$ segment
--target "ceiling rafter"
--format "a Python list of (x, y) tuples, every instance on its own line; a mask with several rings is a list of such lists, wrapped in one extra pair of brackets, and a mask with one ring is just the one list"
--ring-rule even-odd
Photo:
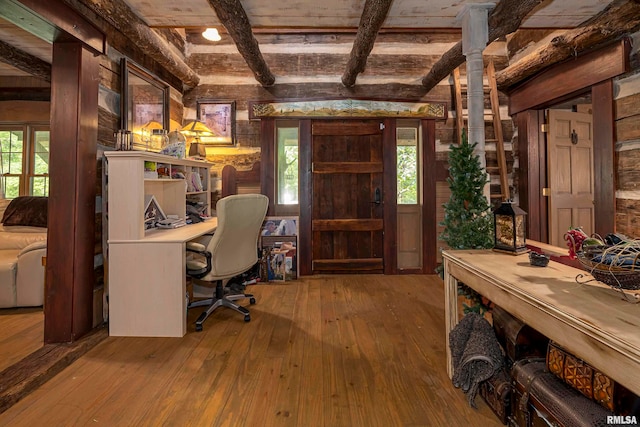
[(589, 48), (617, 39), (626, 34), (632, 33), (640, 29), (640, 0), (615, 0), (602, 11), (575, 29), (569, 30), (555, 37), (547, 43), (539, 46), (534, 50), (506, 68), (496, 73), (496, 84), (502, 89), (511, 87), (551, 65), (575, 56)]
[[(489, 14), (488, 20), (489, 34), (489, 42), (493, 41), (517, 30), (526, 16), (537, 6), (544, 0), (501, 0), (493, 9)], [(422, 84), (428, 91), (433, 88), (456, 68), (465, 62), (465, 57), (462, 52), (462, 42), (460, 41), (448, 51), (443, 54), (440, 60), (436, 62), (427, 75), (423, 77)]]
[(193, 88), (199, 84), (199, 76), (186, 64), (182, 58), (173, 53), (168, 43), (135, 14), (128, 5), (121, 0), (63, 0), (68, 4), (78, 10), (78, 3), (88, 8), (110, 24), (143, 50), (149, 56), (183, 82), (185, 86)]
[(356, 81), (357, 75), (365, 70), (367, 59), (374, 45), (378, 33), (387, 15), (393, 0), (366, 0), (356, 36), (346, 68), (341, 80), (345, 87), (353, 87)]
[(0, 40), (0, 61), (5, 63), (32, 75), (48, 82), (51, 82), (51, 65), (45, 61), (22, 50), (16, 48)]
[(253, 73), (257, 81), (264, 87), (271, 87), (275, 82), (275, 78), (268, 66), (259, 48), (259, 44), (253, 34), (250, 22), (243, 7), (239, 0), (207, 0), (233, 40), (239, 52)]

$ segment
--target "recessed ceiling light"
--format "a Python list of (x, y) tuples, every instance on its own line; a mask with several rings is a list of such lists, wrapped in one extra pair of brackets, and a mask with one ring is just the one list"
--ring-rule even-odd
[(202, 34), (203, 37), (208, 40), (213, 41), (220, 41), (221, 37), (217, 29), (215, 28), (207, 28)]

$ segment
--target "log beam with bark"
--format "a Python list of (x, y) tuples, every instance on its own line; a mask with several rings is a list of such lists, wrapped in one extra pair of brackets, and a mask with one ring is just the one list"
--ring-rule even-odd
[(110, 24), (123, 34), (147, 54), (183, 82), (185, 86), (192, 88), (197, 86), (199, 82), (199, 76), (178, 55), (174, 54), (168, 42), (155, 32), (140, 19), (123, 0), (63, 0), (78, 11), (78, 3), (88, 8)]
[(393, 0), (367, 0), (365, 4), (363, 12), (361, 16), (359, 26), (346, 69), (342, 77), (342, 82), (345, 87), (353, 87), (356, 81), (357, 75), (365, 70), (367, 59), (373, 47), (377, 34), (383, 23), (388, 13), (390, 7)]
[(253, 34), (250, 22), (243, 7), (239, 0), (207, 0), (234, 41), (239, 52), (253, 73), (257, 81), (264, 87), (272, 86), (275, 82), (275, 78), (265, 61), (259, 48), (259, 44)]
[[(524, 19), (534, 8), (540, 4), (544, 0), (501, 0), (493, 9), (489, 14), (488, 19), (489, 35), (488, 39), (490, 43), (498, 38), (511, 33), (518, 29)], [(460, 41), (448, 51), (443, 54), (442, 58), (433, 66), (429, 72), (422, 80), (422, 84), (429, 91), (452, 72), (456, 68), (465, 62), (465, 57), (462, 52), (462, 42)]]
[(48, 82), (51, 82), (51, 65), (45, 61), (28, 53), (14, 47), (0, 40), (0, 61), (5, 63), (25, 72)]
[(594, 46), (602, 44), (608, 41), (615, 40), (627, 34), (637, 31), (640, 27), (640, 0), (615, 0), (602, 11), (576, 28), (555, 37), (547, 43), (538, 47), (533, 51), (505, 69), (496, 73), (496, 82), (499, 88), (504, 89), (511, 87), (536, 73), (544, 68), (567, 59)]

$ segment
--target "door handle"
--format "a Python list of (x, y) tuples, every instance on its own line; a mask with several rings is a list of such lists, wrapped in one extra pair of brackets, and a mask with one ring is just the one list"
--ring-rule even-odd
[(375, 190), (374, 195), (374, 199), (371, 203), (376, 205), (380, 205), (381, 203), (381, 192), (379, 187), (378, 186)]

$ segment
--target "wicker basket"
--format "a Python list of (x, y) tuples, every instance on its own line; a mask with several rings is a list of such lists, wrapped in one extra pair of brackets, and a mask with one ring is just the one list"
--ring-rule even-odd
[(609, 248), (608, 246), (593, 246), (577, 253), (577, 258), (584, 269), (588, 272), (597, 280), (610, 286), (623, 289), (634, 290), (640, 289), (640, 267), (636, 268), (636, 263), (638, 257), (634, 260), (634, 264), (627, 266), (613, 266), (592, 260), (598, 256), (602, 256), (605, 250)]

